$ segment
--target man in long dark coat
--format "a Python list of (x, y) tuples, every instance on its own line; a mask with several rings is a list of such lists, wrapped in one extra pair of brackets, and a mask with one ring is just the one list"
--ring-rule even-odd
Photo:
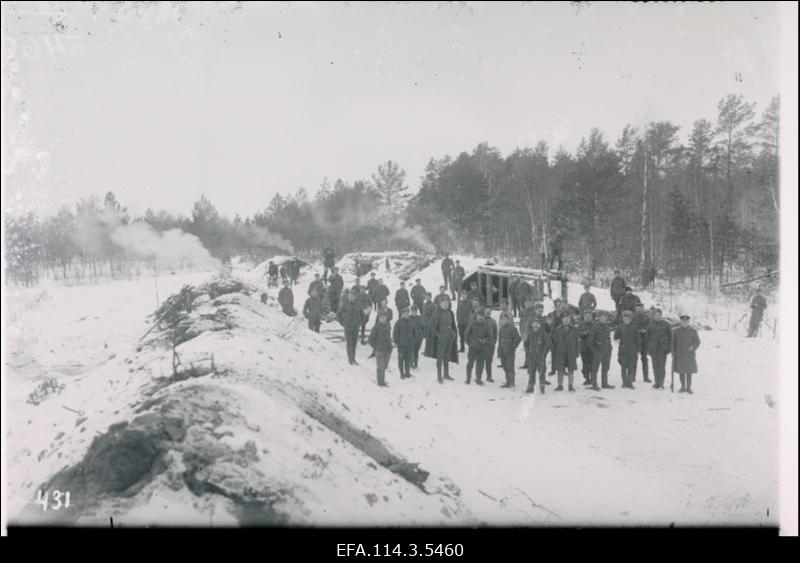
[(380, 311), (377, 315), (378, 319), (371, 331), (368, 340), (370, 345), (373, 349), (373, 354), (376, 358), (377, 376), (377, 382), (378, 386), (384, 387), (388, 386), (385, 381), (385, 372), (388, 367), (389, 361), (393, 347), (389, 326), (384, 312)]
[(356, 348), (358, 340), (358, 334), (364, 313), (361, 305), (358, 301), (358, 296), (356, 292), (350, 291), (347, 295), (346, 301), (342, 303), (337, 314), (337, 320), (343, 326), (344, 330), (348, 360), (351, 365), (359, 365), (355, 359)]
[(515, 387), (515, 356), (516, 350), (521, 342), (521, 338), (517, 329), (514, 325), (513, 318), (509, 311), (500, 315), (500, 327), (498, 332), (497, 345), (497, 349), (505, 374), (506, 382), (500, 387), (511, 388)]
[(419, 310), (416, 306), (412, 306), (410, 319), (413, 327), (414, 327), (414, 347), (412, 364), (412, 368), (418, 368), (419, 355), (422, 344), (425, 338), (425, 331), (424, 322)]
[(608, 383), (608, 375), (612, 350), (610, 330), (608, 323), (608, 315), (604, 312), (600, 312), (597, 321), (593, 325), (588, 338), (592, 349), (592, 360), (591, 381), (593, 390), (601, 390), (597, 383), (598, 370), (601, 370), (602, 389), (611, 389), (615, 387)]
[(583, 284), (584, 289), (584, 293), (580, 296), (578, 306), (579, 309), (582, 314), (588, 311), (593, 312), (597, 306), (597, 302), (595, 296), (591, 292), (591, 285), (587, 282)]
[(324, 279), (325, 283), (327, 283), (328, 276), (328, 272), (333, 270), (335, 263), (335, 253), (331, 243), (328, 244), (323, 251)]
[(758, 334), (763, 317), (764, 312), (767, 307), (767, 302), (765, 297), (758, 291), (751, 301), (751, 312), (747, 337), (754, 337)]
[(410, 297), (408, 291), (405, 286), (405, 282), (401, 280), (399, 289), (396, 291), (394, 299), (396, 307), (396, 310), (400, 311), (410, 306)]
[(492, 331), (491, 327), (487, 322), (482, 308), (479, 307), (475, 312), (475, 317), (467, 328), (465, 333), (468, 349), (468, 362), (466, 368), (466, 384), (471, 383), (472, 378), (473, 366), (476, 370), (476, 385), (483, 385), (482, 377), (485, 364), (485, 359), (487, 355), (486, 351), (491, 344), (492, 336)]
[(284, 287), (279, 292), (278, 297), (278, 301), (281, 306), (283, 312), (288, 316), (293, 317), (297, 314), (294, 308), (294, 297), (293, 292), (288, 281), (284, 283)]
[(451, 287), (451, 277), (454, 266), (452, 259), (446, 254), (441, 264), (441, 266), (443, 277), (443, 283), (446, 288)]
[(620, 305), (620, 301), (625, 292), (627, 285), (619, 270), (615, 270), (614, 277), (611, 282), (610, 291), (611, 296), (615, 303), (618, 323), (621, 321), (621, 314), (622, 310)]
[(449, 300), (444, 300), (432, 315), (431, 324), (426, 341), (424, 355), (427, 357), (436, 358), (438, 383), (442, 383), (446, 380), (454, 380), (449, 375), (449, 362), (458, 363), (457, 330), (455, 316), (451, 310)]
[(456, 260), (451, 276), (451, 294), (454, 300), (462, 293), (463, 289), (462, 287), (464, 279), (466, 275), (465, 269), (460, 265), (460, 261)]
[(540, 379), (540, 389), (541, 393), (545, 393), (545, 377), (546, 367), (545, 365), (546, 357), (551, 345), (551, 338), (549, 333), (543, 328), (543, 317), (535, 317), (531, 321), (528, 331), (524, 339), (525, 353), (526, 361), (529, 375), (528, 386), (526, 392), (533, 393), (536, 380), (536, 373), (538, 372)]
[(555, 329), (552, 338), (552, 364), (558, 375), (558, 385), (555, 390), (559, 391), (563, 390), (563, 380), (565, 375), (568, 375), (569, 391), (574, 392), (575, 390), (573, 378), (573, 374), (577, 369), (577, 358), (579, 354), (580, 344), (577, 332), (572, 325), (572, 320), (570, 316), (563, 316), (561, 325)]
[(465, 333), (468, 326), (472, 319), (473, 309), (473, 304), (467, 298), (466, 293), (462, 293), (459, 297), (456, 314), (457, 325), (460, 338), (459, 352), (464, 352), (466, 343)]
[(410, 292), (411, 302), (416, 306), (419, 311), (421, 311), (425, 298), (427, 292), (425, 288), (421, 283), (421, 279), (417, 278), (415, 283)]
[(380, 285), (379, 281), (376, 279), (376, 275), (373, 271), (370, 275), (370, 279), (368, 280), (366, 285), (367, 291), (371, 301), (372, 308), (376, 310), (380, 301), (378, 295), (378, 289)]
[[(312, 290), (303, 307), (303, 315), (307, 320), (309, 329), (319, 333), (320, 329), (322, 314), (322, 303), (320, 298), (319, 298), (316, 290)], [(289, 283), (288, 279), (286, 283)]]
[(662, 318), (662, 311), (656, 308), (653, 312), (653, 318), (648, 327), (646, 336), (648, 349), (651, 356), (654, 376), (654, 382), (653, 387), (657, 389), (664, 389), (666, 356), (671, 352), (671, 345), (672, 329), (669, 323)]
[(338, 311), (341, 293), (344, 287), (344, 282), (342, 277), (339, 273), (338, 267), (333, 267), (333, 273), (329, 279), (328, 295), (331, 311)]
[(618, 350), (618, 362), (621, 366), (622, 378), (623, 382), (622, 387), (625, 388), (634, 389), (633, 383), (635, 375), (638, 354), (641, 346), (640, 343), (641, 339), (637, 326), (632, 323), (633, 319), (633, 312), (625, 310), (622, 314), (622, 324), (616, 328), (614, 336), (615, 340), (619, 341)]
[[(415, 342), (415, 328), (410, 318), (409, 309), (402, 309), (400, 312), (400, 318), (395, 324), (392, 331), (392, 338), (397, 348), (398, 356), (398, 367), (402, 379), (411, 377), (410, 369), (413, 363), (413, 354)], [(379, 311), (379, 317), (383, 313)]]
[(680, 325), (672, 331), (671, 348), (673, 365), (671, 369), (679, 374), (681, 386), (679, 392), (693, 393), (691, 387), (693, 374), (697, 373), (696, 352), (700, 345), (700, 339), (697, 330), (689, 325), (690, 316), (685, 314), (680, 316)]

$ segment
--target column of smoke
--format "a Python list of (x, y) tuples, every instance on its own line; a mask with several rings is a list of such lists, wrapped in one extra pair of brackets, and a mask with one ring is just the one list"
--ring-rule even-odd
[(254, 225), (241, 225), (236, 227), (237, 232), (243, 239), (248, 241), (252, 245), (275, 248), (293, 255), (295, 251), (291, 242), (280, 235), (272, 232), (267, 228)]
[(323, 216), (318, 208), (312, 205), (312, 216), (315, 223), (323, 229), (336, 231), (343, 230), (356, 230), (363, 227), (370, 226), (387, 231), (390, 240), (405, 241), (411, 242), (420, 249), (429, 253), (436, 253), (436, 249), (425, 234), (419, 225), (407, 226), (405, 219), (401, 217), (395, 218), (388, 217), (386, 213), (376, 213), (367, 209), (362, 205), (346, 207), (336, 221), (332, 221)]

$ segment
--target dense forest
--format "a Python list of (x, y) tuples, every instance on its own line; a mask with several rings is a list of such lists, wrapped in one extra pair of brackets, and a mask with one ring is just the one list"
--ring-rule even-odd
[[(276, 195), (254, 216), (226, 218), (202, 195), (186, 217), (149, 209), (140, 217), (133, 217), (113, 193), (81, 200), (74, 209), (64, 207), (53, 217), (5, 216), (8, 280), (32, 285), (42, 276), (60, 279), (78, 276), (128, 276), (137, 274), (148, 260), (192, 260), (189, 235), (194, 235), (212, 256), (222, 260), (235, 255), (257, 260), (280, 252), (316, 258), (329, 240), (340, 254), (358, 250), (418, 249), (430, 252), (470, 252), (537, 268), (553, 237), (563, 238), (565, 270), (592, 278), (615, 267), (637, 278), (653, 270), (679, 286), (717, 287), (721, 282), (776, 268), (779, 260), (779, 102), (777, 97), (760, 112), (740, 96), (729, 95), (719, 102), (716, 120), (698, 119), (687, 133), (669, 121), (652, 122), (642, 129), (626, 124), (615, 138), (608, 138), (599, 129), (591, 129), (573, 154), (541, 142), (504, 156), (487, 142), (459, 155), (429, 159), (417, 192), (411, 195), (404, 170), (395, 162), (382, 163), (368, 180), (323, 182), (312, 198), (304, 188), (289, 195)], [(133, 244), (119, 229), (137, 225)], [(179, 239), (183, 246), (171, 254), (163, 252)]]

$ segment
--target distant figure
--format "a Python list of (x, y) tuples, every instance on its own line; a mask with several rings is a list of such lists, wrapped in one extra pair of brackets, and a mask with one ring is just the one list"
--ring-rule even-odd
[(651, 265), (647, 273), (647, 277), (648, 287), (654, 288), (655, 284), (655, 280), (657, 276), (657, 269), (655, 265)]
[(546, 382), (545, 377), (546, 366), (545, 368), (546, 357), (551, 345), (551, 338), (549, 333), (542, 327), (541, 322), (542, 317), (537, 317), (532, 320), (525, 337), (523, 338), (525, 349), (526, 362), (529, 376), (526, 392), (533, 393), (536, 380), (536, 374), (539, 373), (540, 383), (540, 392), (544, 394)]
[(561, 320), (561, 325), (556, 327), (552, 335), (552, 366), (558, 375), (558, 385), (555, 390), (558, 391), (563, 391), (563, 381), (566, 375), (568, 379), (568, 388), (570, 392), (575, 392), (574, 381), (574, 373), (577, 369), (577, 358), (580, 352), (580, 341), (579, 336), (572, 324), (572, 319), (570, 315), (565, 315)]
[(466, 329), (465, 336), (468, 348), (468, 362), (466, 368), (466, 384), (470, 384), (472, 379), (473, 367), (475, 367), (475, 383), (478, 385), (483, 385), (482, 377), (486, 361), (487, 356), (489, 356), (489, 345), (493, 347), (492, 340), (492, 329), (485, 317), (483, 308), (479, 307), (475, 312), (475, 317)]
[(595, 296), (591, 292), (591, 287), (589, 282), (585, 282), (583, 285), (584, 289), (584, 293), (580, 296), (579, 300), (578, 307), (581, 313), (589, 312), (593, 312), (597, 306), (597, 302)]
[[(400, 319), (396, 322), (392, 331), (392, 338), (397, 348), (398, 356), (398, 367), (401, 379), (411, 378), (411, 368), (413, 364), (413, 360), (416, 332), (414, 324), (411, 319), (409, 309), (405, 308), (400, 310)], [(383, 313), (379, 313), (379, 318), (382, 314)]]
[(385, 372), (388, 367), (391, 354), (393, 349), (391, 333), (385, 313), (379, 311), (378, 319), (369, 336), (369, 344), (373, 349), (373, 354), (376, 358), (377, 374), (377, 385), (381, 387), (387, 387), (385, 380)]
[(286, 315), (291, 317), (296, 316), (296, 312), (294, 309), (294, 297), (293, 292), (288, 282), (285, 282), (283, 288), (279, 292), (278, 297), (278, 301), (283, 311)]
[(323, 251), (323, 256), (324, 272), (323, 279), (325, 283), (327, 283), (328, 273), (329, 269), (332, 273), (333, 268), (335, 265), (335, 253), (330, 241)]
[(261, 293), (260, 298), (261, 303), (263, 304), (267, 304), (268, 302), (268, 294), (266, 293)]
[(283, 263), (279, 268), (280, 277), (282, 282), (285, 282), (290, 280), (288, 273), (289, 264), (287, 263)]
[(454, 262), (450, 259), (449, 254), (446, 254), (441, 264), (441, 266), (443, 277), (443, 283), (446, 289), (452, 286), (451, 276), (454, 268)]
[(348, 361), (352, 365), (358, 365), (355, 356), (358, 339), (358, 334), (362, 321), (363, 312), (361, 306), (357, 301), (357, 292), (351, 290), (347, 295), (347, 300), (341, 305), (337, 315), (337, 319), (344, 329)]
[(385, 261), (385, 268), (387, 272), (391, 271), (391, 266), (390, 261), (388, 256), (386, 256)]
[(617, 322), (620, 322), (622, 309), (620, 307), (620, 300), (625, 293), (625, 289), (627, 285), (625, 279), (621, 276), (621, 272), (619, 270), (615, 270), (614, 277), (611, 282), (610, 291), (611, 296), (615, 303), (617, 316)]
[(464, 280), (466, 274), (464, 268), (460, 265), (460, 261), (456, 259), (455, 265), (451, 274), (451, 284), (450, 288), (453, 299), (459, 298), (457, 297), (462, 291), (463, 280)]
[(380, 284), (376, 277), (376, 273), (372, 272), (368, 281), (366, 287), (371, 300), (372, 308), (376, 310), (380, 301), (378, 297), (378, 288)]
[(425, 287), (421, 283), (421, 279), (417, 278), (415, 284), (412, 288), (410, 292), (410, 296), (413, 303), (417, 308), (420, 312), (422, 309), (422, 307), (425, 300), (426, 291)]
[[(591, 346), (592, 362), (591, 375), (592, 389), (596, 391), (603, 389), (611, 389), (615, 387), (608, 383), (608, 376), (612, 347), (610, 331), (608, 324), (608, 315), (604, 312), (600, 312), (598, 320), (593, 325), (588, 338)], [(601, 378), (602, 386), (599, 387), (597, 381), (598, 370), (601, 370)]]
[(633, 319), (633, 311), (625, 310), (622, 314), (622, 324), (615, 329), (614, 339), (619, 341), (618, 350), (618, 362), (621, 368), (623, 382), (622, 387), (625, 388), (634, 389), (633, 380), (634, 382), (637, 363), (637, 357), (639, 353), (641, 340), (638, 327), (632, 323)]
[(397, 311), (399, 312), (409, 307), (410, 305), (410, 296), (405, 286), (405, 282), (401, 280), (400, 284), (400, 288), (396, 291), (394, 299)]
[(633, 289), (629, 286), (625, 286), (625, 293), (620, 299), (619, 305), (623, 313), (626, 311), (635, 312), (636, 306), (641, 304), (640, 298), (633, 293)]
[(410, 319), (413, 327), (414, 327), (414, 343), (412, 363), (411, 367), (415, 369), (418, 368), (419, 354), (423, 341), (424, 343), (425, 333), (424, 320), (420, 313), (420, 309), (416, 306), (412, 306)]
[[(304, 317), (307, 319), (309, 329), (315, 332), (319, 333), (321, 324), (322, 312), (322, 303), (317, 290), (311, 290), (310, 295), (307, 299), (304, 305), (303, 312)], [(284, 283), (289, 284), (288, 280)]]
[(294, 261), (289, 263), (289, 274), (292, 285), (296, 285), (298, 281), (300, 270), (300, 265), (299, 261)]
[(582, 373), (584, 380), (583, 385), (588, 386), (593, 386), (591, 375), (592, 369), (592, 349), (589, 337), (592, 328), (595, 322), (594, 317), (594, 313), (590, 310), (585, 310), (582, 314), (578, 328), (578, 332), (580, 339), (580, 345), (581, 367)]
[(437, 379), (440, 384), (447, 380), (454, 380), (449, 374), (449, 362), (458, 363), (457, 341), (457, 331), (455, 317), (450, 308), (450, 301), (446, 299), (440, 303), (439, 308), (433, 313), (426, 341), (424, 355), (427, 357), (436, 358), (437, 372)]
[(643, 379), (645, 383), (650, 383), (648, 364), (648, 354), (649, 348), (647, 338), (649, 328), (652, 321), (650, 316), (644, 311), (642, 303), (640, 302), (635, 305), (634, 314), (634, 323), (638, 329), (640, 337), (640, 362), (642, 367)]
[(501, 361), (505, 374), (506, 382), (500, 387), (509, 388), (515, 388), (515, 356), (516, 350), (522, 340), (517, 329), (514, 325), (513, 319), (509, 311), (500, 315), (500, 328), (498, 334), (498, 342), (497, 351)]
[(339, 273), (338, 267), (333, 267), (333, 273), (329, 279), (328, 295), (331, 310), (335, 312), (338, 311), (340, 298), (341, 293), (344, 287), (344, 282), (342, 277)]
[(764, 312), (767, 307), (767, 303), (766, 298), (762, 295), (760, 291), (757, 291), (751, 302), (751, 313), (747, 337), (754, 337), (758, 335)]
[(519, 276), (512, 276), (511, 280), (508, 287), (508, 294), (510, 302), (511, 312), (514, 318), (518, 316), (520, 308), (517, 295), (520, 282)]
[(693, 393), (691, 386), (693, 373), (697, 373), (696, 352), (700, 345), (700, 340), (697, 332), (693, 327), (689, 326), (690, 315), (685, 314), (680, 316), (680, 325), (672, 331), (671, 348), (673, 367), (673, 371), (679, 374), (681, 387), (679, 392)]
[(550, 252), (549, 269), (552, 270), (556, 258), (558, 262), (558, 270), (560, 271), (563, 269), (562, 256), (564, 232), (559, 228), (550, 243)]
[(314, 279), (309, 285), (308, 291), (308, 295), (311, 295), (312, 291), (316, 290), (318, 296), (324, 295), (324, 286), (319, 274), (315, 274)]
[(672, 329), (667, 321), (663, 320), (661, 309), (654, 309), (653, 314), (653, 318), (648, 327), (646, 336), (648, 349), (650, 354), (653, 368), (654, 378), (655, 379), (653, 388), (658, 389), (664, 389), (666, 356), (671, 352), (671, 345)]
[(278, 285), (278, 281), (279, 269), (277, 265), (273, 261), (269, 261), (267, 268), (268, 281), (268, 285), (273, 286), (273, 287)]
[(446, 286), (443, 285), (439, 287), (439, 293), (434, 298), (434, 303), (438, 308), (443, 300), (451, 300), (447, 292)]

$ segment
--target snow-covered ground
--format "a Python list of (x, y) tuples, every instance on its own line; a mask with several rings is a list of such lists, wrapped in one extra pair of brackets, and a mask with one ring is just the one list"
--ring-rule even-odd
[[(177, 347), (184, 365), (206, 366), (212, 352), (216, 372), (181, 381), (157, 380), (172, 373), (172, 353), (154, 341), (137, 352), (137, 341), (149, 327), (146, 316), (156, 308), (153, 279), (93, 286), (9, 291), (8, 437), (9, 517), (52, 518), (55, 513), (36, 512), (36, 491), (61, 470), (87, 460), (94, 437), (121, 441), (124, 431), (110, 425), (128, 421), (127, 429), (159, 437), (156, 447), (164, 456), (133, 486), (121, 493), (84, 482), (85, 499), (74, 499), (79, 524), (113, 514), (116, 522), (217, 525), (269, 520), (311, 524), (622, 524), (777, 524), (778, 472), (778, 342), (771, 338), (745, 339), (734, 331), (702, 331), (693, 395), (673, 394), (641, 384), (633, 391), (619, 389), (619, 366), (612, 359), (611, 382), (618, 388), (598, 393), (589, 390), (529, 396), (523, 392), (526, 375), (517, 369), (517, 390), (500, 389), (501, 369), (494, 367), (495, 384), (481, 387), (463, 385), (466, 355), (450, 371), (457, 381), (437, 385), (434, 360), (422, 358), (412, 380), (399, 380), (393, 354), (386, 389), (375, 386), (375, 367), (366, 347), (357, 348), (358, 367), (347, 365), (340, 325), (324, 322), (321, 335), (308, 331), (302, 319), (282, 316), (274, 301), (278, 289), (269, 289), (270, 302), (263, 306), (257, 298), (234, 293), (198, 307), (197, 315), (224, 312), (225, 322)], [(212, 274), (181, 274), (159, 279), (160, 301), (185, 284), (199, 284)], [(34, 406), (25, 400), (44, 377), (56, 377), (65, 389)], [(398, 463), (381, 463), (387, 455), (430, 474), (421, 487), (404, 477)], [(442, 280), (439, 260), (415, 275), (434, 294)], [(308, 283), (321, 268), (316, 264), (303, 273), (294, 300), (301, 306)], [(233, 274), (266, 289), (263, 279), (236, 263)], [(394, 293), (399, 280), (380, 266), (378, 273)], [(480, 258), (455, 256), (467, 270), (483, 262)], [(176, 423), (180, 429), (158, 434), (152, 428)], [(75, 483), (64, 470), (53, 483)], [(601, 308), (606, 290), (596, 289)]]

